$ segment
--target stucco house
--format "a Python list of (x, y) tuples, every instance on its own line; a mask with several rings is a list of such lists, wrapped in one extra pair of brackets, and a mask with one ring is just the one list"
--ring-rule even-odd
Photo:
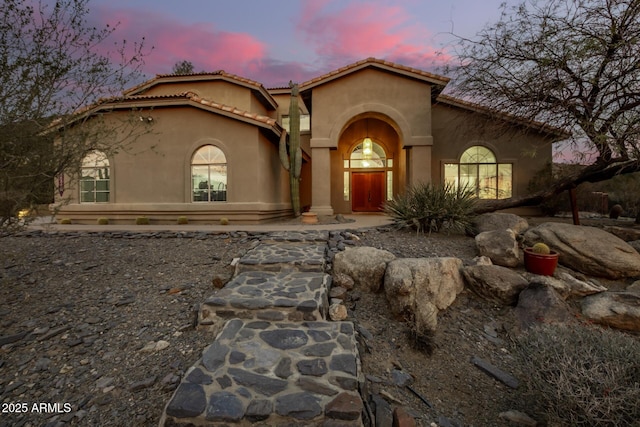
[[(506, 198), (526, 193), (529, 180), (552, 160), (551, 144), (562, 135), (540, 123), (525, 123), (505, 114), (499, 116), (477, 105), (441, 94), (449, 78), (371, 57), (299, 84), (302, 156), (301, 206), (321, 215), (358, 212), (378, 212), (382, 203), (418, 182), (470, 184), (480, 198)], [(78, 178), (67, 177), (65, 189), (56, 194), (61, 203), (56, 217), (68, 218), (77, 223), (94, 223), (98, 217), (107, 217), (112, 223), (129, 222), (144, 214), (153, 222), (172, 222), (184, 215), (192, 222), (213, 223), (224, 217), (232, 222), (255, 223), (292, 215), (287, 174), (278, 157), (278, 141), (287, 125), (291, 88), (265, 88), (262, 84), (223, 71), (185, 75), (160, 75), (125, 92), (121, 98), (102, 102), (85, 110), (84, 117), (99, 116), (108, 121), (134, 114), (150, 128), (135, 140), (135, 149), (107, 155), (96, 150), (84, 159)]]

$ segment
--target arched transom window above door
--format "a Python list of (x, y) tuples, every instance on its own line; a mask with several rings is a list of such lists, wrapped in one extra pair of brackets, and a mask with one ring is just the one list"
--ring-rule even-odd
[(445, 163), (444, 168), (444, 180), (456, 188), (465, 187), (472, 191), (481, 199), (502, 199), (512, 197), (513, 179), (513, 163), (499, 163), (493, 150), (481, 145), (474, 145), (465, 150), (460, 157), (459, 163)]
[(386, 154), (382, 146), (374, 142), (369, 138), (365, 138), (365, 140), (354, 148), (350, 155), (350, 159), (345, 161), (345, 168), (383, 168), (392, 165), (387, 165), (387, 161)]
[(199, 148), (194, 154), (191, 164), (192, 195), (194, 202), (202, 202), (227, 201), (227, 163), (225, 154), (221, 149), (213, 145), (206, 145)]

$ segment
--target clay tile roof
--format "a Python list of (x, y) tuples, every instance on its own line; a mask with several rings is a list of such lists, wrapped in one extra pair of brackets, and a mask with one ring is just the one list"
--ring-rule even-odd
[(495, 115), (502, 118), (507, 121), (531, 128), (554, 135), (561, 138), (566, 138), (570, 137), (571, 133), (564, 129), (551, 126), (545, 123), (520, 117), (517, 116), (508, 112), (494, 110), (489, 107), (469, 101), (444, 94), (439, 94), (436, 99), (436, 103), (441, 103), (481, 113)]
[(159, 74), (151, 79), (144, 82), (129, 89), (124, 92), (125, 95), (134, 95), (144, 89), (155, 85), (163, 80), (173, 79), (182, 80), (187, 80), (191, 79), (202, 80), (216, 76), (219, 76), (255, 87), (257, 89), (261, 89), (265, 90), (262, 84), (256, 81), (239, 76), (234, 74), (228, 73), (223, 70), (219, 70), (212, 72), (205, 72), (185, 74)]
[(386, 69), (427, 81), (443, 88), (450, 80), (449, 78), (431, 73), (425, 71), (384, 60), (371, 57), (356, 62), (332, 71), (328, 73), (305, 82), (300, 85), (301, 90), (307, 89), (329, 81), (339, 76), (345, 75), (362, 68), (371, 66)]
[(248, 118), (265, 124), (269, 126), (273, 126), (276, 125), (276, 119), (238, 109), (234, 107), (216, 103), (216, 102), (202, 98), (193, 92), (188, 92), (181, 95), (187, 98), (191, 101), (215, 109), (231, 113), (240, 117)]
[(248, 119), (272, 127), (276, 126), (279, 130), (280, 126), (277, 123), (276, 119), (238, 109), (234, 107), (217, 103), (214, 101), (203, 98), (194, 92), (183, 92), (183, 93), (160, 95), (138, 95), (105, 99), (101, 100), (94, 104), (77, 111), (74, 115), (77, 118), (86, 113), (91, 114), (105, 107), (112, 108), (131, 108), (131, 104), (137, 101), (153, 101), (186, 100), (203, 106), (213, 110), (217, 110), (226, 113), (230, 113), (239, 119), (244, 120)]

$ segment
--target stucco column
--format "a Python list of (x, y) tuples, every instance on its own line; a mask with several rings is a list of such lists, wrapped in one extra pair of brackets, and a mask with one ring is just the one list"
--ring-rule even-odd
[(409, 158), (410, 163), (409, 168), (411, 175), (409, 179), (408, 185), (411, 186), (421, 183), (429, 183), (432, 181), (431, 168), (431, 145), (420, 145), (411, 147), (411, 154)]
[(312, 172), (312, 202), (311, 211), (321, 215), (333, 215), (334, 211), (331, 205), (331, 178), (330, 149), (327, 147), (311, 147), (312, 159), (311, 166)]

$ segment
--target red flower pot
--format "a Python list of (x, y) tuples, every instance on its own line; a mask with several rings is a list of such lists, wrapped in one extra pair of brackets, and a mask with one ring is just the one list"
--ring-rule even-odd
[(548, 276), (552, 276), (557, 266), (559, 254), (552, 250), (550, 254), (542, 254), (533, 252), (530, 248), (524, 248), (524, 262), (526, 270), (535, 274)]

